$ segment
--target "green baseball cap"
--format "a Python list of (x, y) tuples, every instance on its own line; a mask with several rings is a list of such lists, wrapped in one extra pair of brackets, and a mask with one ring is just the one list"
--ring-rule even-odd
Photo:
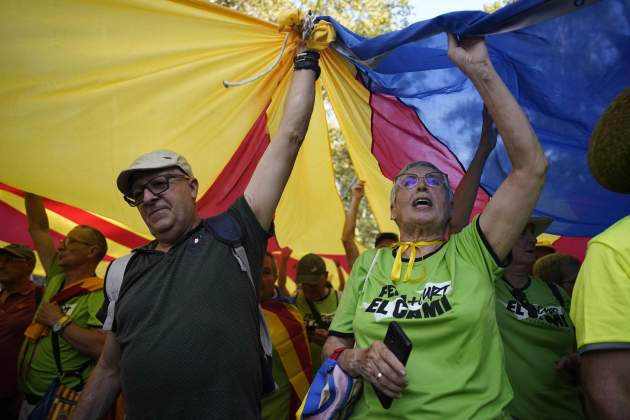
[(309, 253), (300, 259), (298, 263), (297, 270), (296, 280), (298, 283), (311, 284), (318, 284), (321, 280), (322, 274), (327, 274), (326, 265), (323, 259), (319, 256), (315, 254)]
[(32, 249), (24, 245), (16, 244), (10, 244), (0, 249), (0, 253), (9, 254), (20, 259), (26, 260), (30, 262), (35, 262), (35, 255)]

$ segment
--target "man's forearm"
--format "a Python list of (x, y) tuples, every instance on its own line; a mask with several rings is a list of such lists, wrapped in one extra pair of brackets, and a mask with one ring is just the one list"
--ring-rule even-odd
[(49, 224), (42, 198), (40, 196), (27, 192), (25, 195), (25, 207), (29, 228), (30, 229), (49, 230)]
[(283, 115), (277, 136), (279, 138), (284, 138), (288, 139), (289, 143), (299, 148), (306, 134), (313, 109), (315, 94), (315, 79), (314, 72), (310, 70), (300, 70), (294, 72), (292, 84), (285, 102), (284, 107)]
[(54, 243), (50, 235), (48, 218), (44, 206), (42, 198), (34, 194), (26, 192), (25, 197), (25, 206), (28, 223), (29, 232), (32, 239), (41, 262), (47, 273), (54, 259), (56, 251)]
[(267, 148), (256, 168), (244, 195), (262, 227), (267, 230), (271, 225), (274, 213), (291, 172), (301, 145), (306, 134), (314, 104), (315, 73), (311, 70), (300, 70), (294, 72), (292, 84), (285, 102), (282, 121), (275, 137)]
[(114, 403), (120, 391), (119, 373), (115, 371), (104, 369), (99, 361), (89, 378), (88, 382), (82, 393), (75, 411), (71, 420), (86, 420), (99, 419), (104, 417)]
[(353, 241), (355, 236), (356, 222), (359, 207), (361, 199), (360, 198), (352, 197), (349, 206), (345, 219), (342, 234), (342, 241), (346, 242), (349, 241)]
[(582, 355), (580, 369), (581, 383), (584, 389), (589, 417), (594, 420), (604, 419), (609, 420), (616, 420), (627, 419), (630, 412), (630, 350), (603, 350), (588, 352)]
[(96, 359), (100, 356), (105, 341), (105, 337), (103, 332), (99, 330), (80, 327), (73, 323), (70, 323), (63, 331), (62, 336), (71, 346), (81, 353)]
[(453, 234), (459, 232), (466, 226), (474, 205), (480, 183), (480, 179), (488, 156), (490, 151), (485, 148), (479, 147), (464, 176), (457, 187), (454, 195), (453, 204), (453, 210), (448, 233)]

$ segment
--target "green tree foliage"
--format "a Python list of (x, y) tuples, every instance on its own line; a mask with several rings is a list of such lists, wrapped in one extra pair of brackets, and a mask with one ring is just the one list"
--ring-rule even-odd
[(483, 6), (483, 10), (488, 13), (492, 13), (503, 7), (507, 5), (515, 2), (517, 0), (496, 0), (496, 1), (484, 4)]
[(371, 37), (406, 26), (411, 10), (407, 0), (329, 0), (325, 1), (306, 0), (299, 2), (288, 0), (214, 0), (213, 2), (274, 23), (281, 12), (298, 8), (304, 11), (312, 10), (316, 15), (329, 15), (351, 30), (364, 36)]
[[(371, 37), (407, 26), (411, 9), (407, 0), (333, 0), (323, 1), (306, 0), (299, 2), (287, 0), (214, 0), (213, 2), (271, 22), (276, 21), (277, 17), (281, 12), (298, 8), (304, 11), (312, 10), (316, 15), (329, 15), (353, 31), (366, 37)], [(337, 189), (347, 207), (350, 196), (349, 192), (352, 182), (357, 179), (347, 150), (345, 141), (327, 99), (324, 94), (328, 122), (333, 164), (335, 172)], [(362, 200), (357, 222), (357, 239), (366, 246), (372, 246), (378, 230), (375, 220), (366, 200)]]

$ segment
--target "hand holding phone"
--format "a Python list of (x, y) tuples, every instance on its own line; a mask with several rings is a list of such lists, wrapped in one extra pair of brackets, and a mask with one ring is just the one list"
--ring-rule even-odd
[[(413, 346), (411, 341), (396, 321), (392, 321), (389, 325), (384, 341), (385, 346), (392, 352), (401, 363), (405, 366)], [(379, 389), (372, 383), (375, 392), (384, 409), (390, 409), (393, 400), (392, 397), (388, 396)]]

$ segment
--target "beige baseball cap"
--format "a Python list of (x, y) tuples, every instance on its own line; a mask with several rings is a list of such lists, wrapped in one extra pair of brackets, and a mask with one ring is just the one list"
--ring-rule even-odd
[(129, 167), (121, 172), (117, 178), (117, 188), (124, 194), (128, 194), (131, 187), (131, 180), (134, 174), (138, 172), (172, 167), (176, 167), (182, 170), (187, 176), (194, 177), (191, 167), (187, 160), (182, 156), (170, 150), (157, 150), (142, 155), (135, 160)]

